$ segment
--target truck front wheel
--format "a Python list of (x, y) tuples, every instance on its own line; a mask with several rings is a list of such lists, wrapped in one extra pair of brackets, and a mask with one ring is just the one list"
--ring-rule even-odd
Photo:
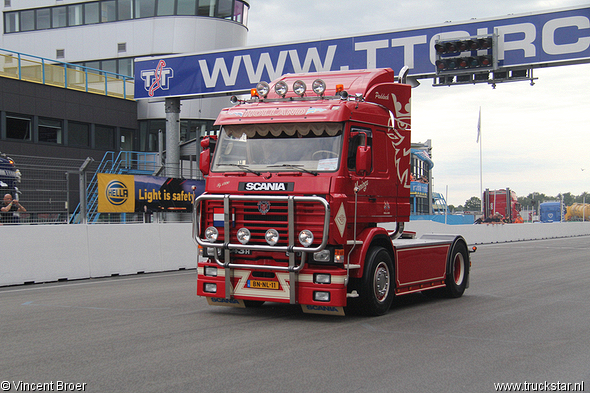
[(358, 311), (362, 314), (376, 316), (385, 314), (389, 309), (394, 297), (394, 288), (393, 263), (390, 254), (385, 248), (379, 247), (373, 247), (367, 254), (365, 270), (360, 286)]

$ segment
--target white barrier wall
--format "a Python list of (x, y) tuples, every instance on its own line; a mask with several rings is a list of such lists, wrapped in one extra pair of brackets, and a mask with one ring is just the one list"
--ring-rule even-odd
[(0, 246), (0, 286), (15, 285), (33, 282), (47, 282), (60, 280), (102, 277), (117, 274), (121, 275), (196, 268), (197, 260), (197, 248), (191, 238), (191, 223), (170, 223), (162, 224), (147, 224), (64, 225), (38, 225), (0, 226), (2, 242)]
[[(51, 225), (0, 226), (0, 286), (100, 277), (116, 274), (122, 275), (196, 268), (197, 260), (197, 248), (191, 238), (191, 223), (186, 223), (146, 224)], [(428, 233), (447, 233), (462, 234), (470, 245), (477, 244), (590, 235), (590, 223), (515, 224), (497, 225), (448, 225), (427, 221), (414, 221), (406, 224), (406, 230), (415, 231), (418, 236)]]
[(557, 238), (586, 235), (590, 235), (590, 222), (549, 223), (519, 224), (497, 224), (447, 225), (430, 221), (413, 221), (405, 225), (405, 230), (416, 232), (418, 237), (424, 234), (429, 233), (461, 234), (470, 245), (517, 241), (540, 239)]

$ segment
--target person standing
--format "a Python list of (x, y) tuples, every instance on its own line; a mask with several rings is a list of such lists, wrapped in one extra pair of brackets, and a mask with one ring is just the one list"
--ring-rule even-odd
[(15, 215), (14, 212), (26, 212), (26, 209), (20, 204), (18, 200), (14, 200), (11, 194), (5, 194), (3, 200), (3, 205), (0, 209), (0, 224), (13, 223), (18, 223), (18, 216)]

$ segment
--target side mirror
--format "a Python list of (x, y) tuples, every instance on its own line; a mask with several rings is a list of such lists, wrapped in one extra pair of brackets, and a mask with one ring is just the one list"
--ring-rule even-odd
[(371, 170), (372, 164), (372, 155), (370, 146), (357, 146), (356, 163), (356, 173), (361, 176), (369, 174)]
[(210, 170), (210, 157), (211, 155), (208, 147), (206, 150), (201, 151), (199, 158), (199, 164), (200, 170), (204, 176), (208, 175)]
[(215, 148), (216, 142), (215, 138), (211, 137), (203, 138), (200, 143), (203, 150), (201, 152), (199, 158), (199, 166), (200, 170), (204, 176), (208, 175), (210, 171), (211, 157), (213, 153)]

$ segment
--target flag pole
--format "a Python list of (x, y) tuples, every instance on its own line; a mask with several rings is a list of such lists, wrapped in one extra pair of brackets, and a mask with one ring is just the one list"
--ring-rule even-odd
[(482, 145), (481, 124), (481, 105), (479, 108), (479, 114), (477, 128), (477, 138), (476, 142), (479, 142), (480, 154), (480, 195), (481, 201), (480, 205), (481, 209), (481, 214), (483, 214), (483, 192), (482, 171)]

